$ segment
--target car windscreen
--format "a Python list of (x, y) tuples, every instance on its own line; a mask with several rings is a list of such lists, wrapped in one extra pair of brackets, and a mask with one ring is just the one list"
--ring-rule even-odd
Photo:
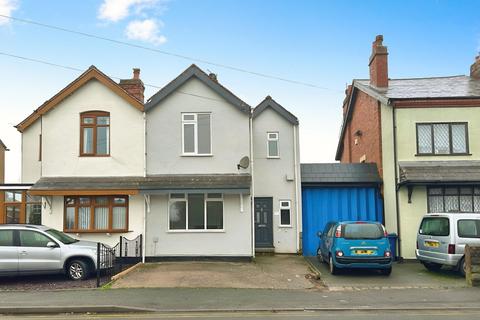
[(458, 236), (462, 238), (480, 238), (480, 220), (468, 219), (463, 219), (458, 221)]
[(445, 217), (425, 217), (422, 221), (419, 232), (419, 234), (423, 235), (436, 236), (449, 236), (449, 232), (450, 228), (449, 223), (449, 219)]
[(384, 237), (384, 232), (382, 227), (380, 224), (370, 223), (354, 223), (348, 224), (343, 225), (342, 230), (342, 237), (346, 239), (379, 239)]
[(44, 231), (56, 239), (60, 241), (65, 244), (69, 244), (74, 243), (80, 241), (71, 237), (64, 233), (54, 229), (51, 229)]

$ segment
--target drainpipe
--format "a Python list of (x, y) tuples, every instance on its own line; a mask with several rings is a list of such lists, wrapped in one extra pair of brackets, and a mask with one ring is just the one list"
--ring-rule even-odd
[[(143, 225), (142, 248), (142, 263), (145, 263), (146, 247), (146, 236), (147, 212), (150, 212), (150, 195), (144, 195), (144, 204)], [(143, 165), (143, 176), (146, 177), (147, 171), (147, 164), (146, 166), (147, 158), (147, 141), (146, 120), (147, 122), (146, 116), (146, 112), (143, 112), (143, 128), (144, 132), (143, 157), (144, 158)]]
[(393, 142), (394, 164), (394, 168), (395, 176), (394, 174), (395, 182), (395, 192), (396, 214), (397, 227), (398, 237), (398, 256), (400, 260), (402, 259), (401, 250), (401, 237), (400, 216), (399, 197), (397, 185), (398, 181), (398, 170), (397, 147), (397, 136), (396, 113), (396, 109), (394, 104), (389, 102), (392, 107), (393, 134)]
[(254, 157), (253, 150), (253, 109), (251, 109), (250, 114), (249, 124), (250, 138), (250, 157), (251, 179), (251, 242), (252, 258), (255, 258), (255, 231), (254, 198), (255, 193), (254, 192), (254, 164), (253, 155)]
[(296, 223), (296, 229), (295, 227), (296, 233), (296, 251), (298, 254), (300, 249), (299, 240), (299, 224), (300, 226), (299, 218), (300, 214), (299, 205), (299, 192), (298, 188), (299, 184), (298, 176), (298, 156), (297, 158), (298, 146), (297, 135), (298, 125), (294, 125), (293, 129), (294, 151), (294, 170), (295, 192), (295, 201)]

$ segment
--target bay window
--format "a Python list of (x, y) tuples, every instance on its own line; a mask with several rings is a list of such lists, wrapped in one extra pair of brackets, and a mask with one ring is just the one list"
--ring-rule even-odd
[(128, 229), (128, 196), (98, 196), (94, 197), (88, 196), (70, 196), (65, 198), (65, 203), (64, 232), (126, 232)]
[(436, 186), (427, 188), (428, 204), (428, 213), (468, 212), (480, 212), (480, 186), (460, 186), (456, 187), (448, 186), (442, 186), (438, 187)]

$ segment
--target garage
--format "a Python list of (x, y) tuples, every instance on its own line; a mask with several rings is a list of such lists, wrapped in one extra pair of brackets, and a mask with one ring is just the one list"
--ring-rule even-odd
[(304, 256), (315, 256), (319, 245), (317, 233), (323, 229), (328, 221), (349, 221), (366, 220), (384, 222), (383, 203), (381, 192), (381, 179), (375, 164), (365, 163), (344, 164), (338, 163), (318, 163), (314, 164), (301, 164), (303, 225), (302, 242)]

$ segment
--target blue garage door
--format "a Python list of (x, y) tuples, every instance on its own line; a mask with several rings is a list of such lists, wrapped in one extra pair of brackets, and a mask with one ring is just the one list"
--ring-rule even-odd
[(317, 252), (319, 241), (317, 234), (318, 231), (322, 231), (327, 222), (332, 221), (347, 221), (366, 220), (383, 222), (383, 202), (378, 188), (372, 187), (302, 187), (303, 232), (303, 254), (306, 256), (314, 256)]

